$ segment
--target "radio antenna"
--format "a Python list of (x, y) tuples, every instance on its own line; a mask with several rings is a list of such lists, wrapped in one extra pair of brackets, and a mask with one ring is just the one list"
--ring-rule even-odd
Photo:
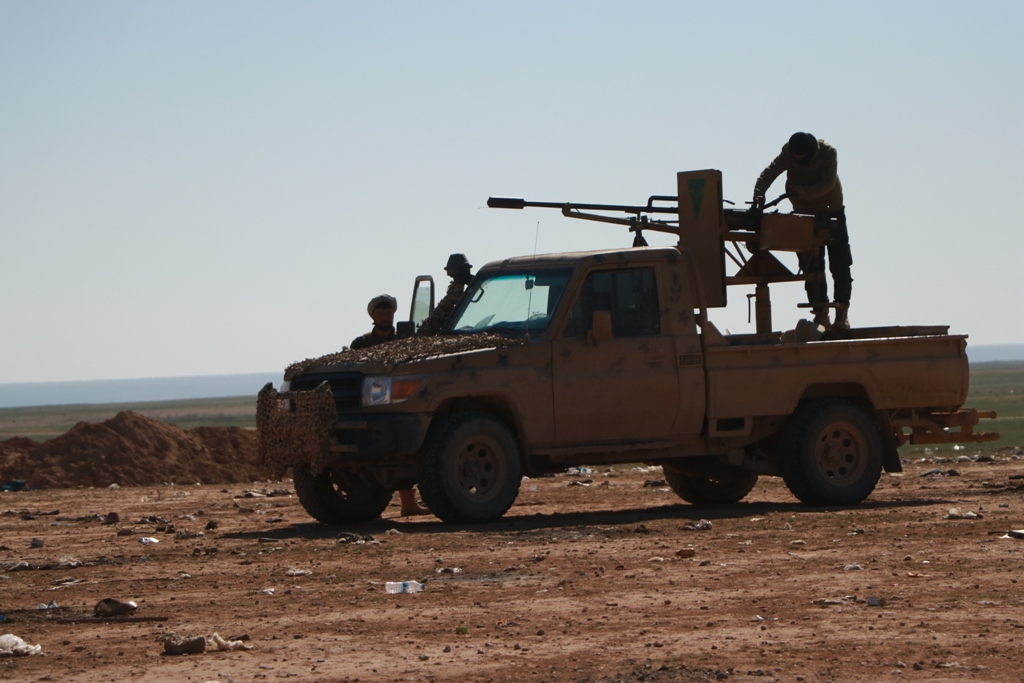
[(539, 227), (540, 223), (538, 219), (536, 224), (535, 233), (535, 241), (533, 253), (534, 262), (528, 281), (529, 290), (528, 301), (528, 308), (526, 322), (526, 337), (529, 338), (530, 328), (530, 323), (532, 315), (532, 298), (535, 267), (535, 259), (537, 252), (537, 248), (539, 237)]

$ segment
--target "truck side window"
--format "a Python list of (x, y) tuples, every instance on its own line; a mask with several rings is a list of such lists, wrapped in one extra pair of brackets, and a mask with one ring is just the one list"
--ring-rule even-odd
[(564, 337), (573, 338), (582, 337), (591, 329), (594, 311), (607, 311), (611, 312), (613, 335), (619, 337), (650, 336), (660, 334), (660, 320), (656, 281), (653, 268), (638, 268), (625, 270), (602, 271), (591, 273), (584, 282), (580, 295), (575, 302), (565, 329)]

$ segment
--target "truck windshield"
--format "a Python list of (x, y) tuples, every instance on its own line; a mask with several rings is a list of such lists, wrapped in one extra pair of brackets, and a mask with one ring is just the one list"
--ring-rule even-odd
[(489, 331), (510, 332), (514, 334), (536, 333), (545, 331), (564, 291), (572, 272), (571, 268), (543, 269), (520, 272), (502, 272), (491, 275), (484, 274), (473, 283), (449, 323), (447, 332), (466, 333)]

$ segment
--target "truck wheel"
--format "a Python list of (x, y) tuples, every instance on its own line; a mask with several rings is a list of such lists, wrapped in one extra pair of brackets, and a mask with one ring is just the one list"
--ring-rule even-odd
[(483, 413), (461, 413), (439, 419), (420, 454), (417, 467), (417, 480), (422, 499), (433, 514), (448, 523), (492, 521), (501, 517), (512, 505), (518, 494), (521, 478), (521, 463), (518, 445), (506, 426), (496, 418)]
[(792, 417), (784, 432), (781, 442), (780, 469), (788, 488), (802, 502), (812, 505), (851, 505), (863, 501), (875, 488), (882, 469), (882, 448), (880, 435), (873, 421), (861, 408), (845, 400), (822, 400), (802, 406)]
[(665, 467), (664, 472), (667, 483), (680, 498), (694, 505), (732, 504), (741, 500), (751, 491), (759, 478), (756, 473), (737, 468), (733, 471), (714, 477), (708, 477), (692, 475), (670, 467)]
[(328, 468), (314, 477), (308, 467), (295, 466), (293, 470), (293, 478), (297, 495), (302, 505), (309, 514), (319, 521), (328, 524), (337, 524), (368, 521), (380, 516), (391, 500), (393, 492), (377, 485), (354, 481)]

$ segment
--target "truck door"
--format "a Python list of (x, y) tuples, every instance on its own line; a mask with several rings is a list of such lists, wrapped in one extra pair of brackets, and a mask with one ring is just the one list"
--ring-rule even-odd
[(560, 443), (596, 442), (629, 439), (655, 439), (670, 435), (677, 412), (679, 392), (673, 338), (662, 330), (656, 272), (654, 266), (591, 271), (584, 281), (561, 332), (553, 343), (553, 389), (556, 441)]

